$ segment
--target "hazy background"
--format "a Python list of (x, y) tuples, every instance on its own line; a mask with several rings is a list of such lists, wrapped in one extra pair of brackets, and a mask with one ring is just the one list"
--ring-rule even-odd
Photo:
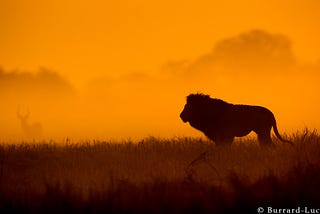
[(179, 114), (184, 105), (186, 96), (190, 93), (202, 92), (233, 103), (240, 103), (266, 106), (273, 111), (277, 119), (280, 132), (291, 132), (305, 127), (320, 128), (319, 112), (320, 30), (319, 26), (320, 14), (320, 2), (316, 0), (251, 1), (149, 1), (143, 0), (110, 2), (106, 1), (18, 0), (0, 0), (0, 135), (2, 139), (13, 139), (30, 138), (21, 124), (17, 114), (27, 115), (29, 111), (28, 124), (30, 128), (35, 123), (41, 124), (42, 130), (40, 138), (124, 139), (145, 137), (150, 135), (164, 137), (202, 135), (180, 120)]

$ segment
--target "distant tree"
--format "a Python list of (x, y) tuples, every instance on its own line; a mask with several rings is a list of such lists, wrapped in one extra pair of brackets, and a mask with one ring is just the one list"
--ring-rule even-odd
[(276, 66), (287, 66), (292, 64), (295, 62), (295, 58), (293, 52), (291, 48), (291, 43), (289, 39), (285, 36), (280, 34), (271, 34), (267, 32), (260, 30), (255, 30), (250, 32), (241, 34), (239, 36), (225, 39), (217, 43), (214, 48), (211, 54), (211, 57), (213, 61), (224, 64), (234, 66), (250, 66), (248, 67), (257, 66), (265, 66), (269, 67)]

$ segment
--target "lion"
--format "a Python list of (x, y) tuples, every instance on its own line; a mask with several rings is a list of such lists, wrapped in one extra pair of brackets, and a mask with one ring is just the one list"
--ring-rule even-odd
[(257, 135), (260, 146), (265, 147), (275, 147), (270, 135), (272, 126), (277, 137), (283, 142), (293, 145), (291, 141), (286, 140), (282, 138), (278, 131), (276, 120), (272, 112), (267, 108), (259, 106), (232, 104), (219, 99), (212, 98), (208, 95), (196, 93), (198, 94), (191, 94), (187, 97), (187, 101), (182, 112), (181, 112), (180, 117), (184, 123), (188, 122), (193, 127), (201, 131), (210, 139), (215, 142), (217, 146), (226, 145), (231, 145), (235, 137), (242, 137), (247, 135), (253, 130)]

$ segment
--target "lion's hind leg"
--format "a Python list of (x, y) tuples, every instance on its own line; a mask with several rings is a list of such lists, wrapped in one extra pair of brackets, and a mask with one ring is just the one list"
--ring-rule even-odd
[(263, 132), (261, 133), (257, 133), (258, 137), (258, 139), (260, 146), (265, 147), (275, 147), (275, 145), (272, 140), (270, 134), (270, 132)]

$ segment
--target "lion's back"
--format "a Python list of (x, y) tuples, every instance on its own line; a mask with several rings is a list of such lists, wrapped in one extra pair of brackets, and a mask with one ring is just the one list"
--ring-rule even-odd
[(232, 109), (226, 114), (225, 113), (226, 121), (228, 117), (232, 124), (228, 124), (233, 126), (238, 125), (240, 130), (244, 127), (249, 127), (253, 129), (259, 129), (261, 125), (262, 126), (268, 125), (269, 126), (272, 121), (273, 117), (273, 116), (272, 112), (268, 109), (264, 107), (260, 106), (246, 105), (233, 105)]

